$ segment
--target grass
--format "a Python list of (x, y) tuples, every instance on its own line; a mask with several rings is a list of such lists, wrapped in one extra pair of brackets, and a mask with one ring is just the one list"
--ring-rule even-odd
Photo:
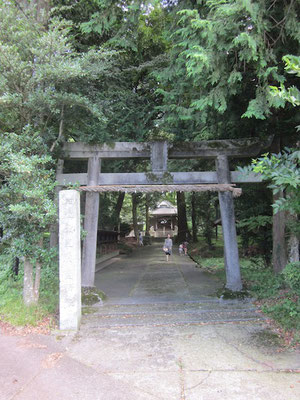
[(15, 326), (25, 326), (27, 325), (36, 326), (42, 322), (46, 317), (53, 321), (58, 311), (59, 288), (58, 279), (58, 270), (56, 265), (53, 265), (52, 268), (46, 268), (42, 271), (40, 293), (40, 298), (37, 305), (26, 306), (23, 302), (22, 292), (23, 286), (23, 275), (22, 266), (20, 262), (20, 270), (18, 275), (14, 276), (11, 271), (11, 259), (7, 256), (2, 254), (0, 257), (0, 320)]
[[(289, 283), (284, 274), (274, 275), (271, 266), (267, 266), (261, 257), (254, 257), (250, 258), (240, 258), (241, 273), (244, 287), (251, 296), (257, 299), (259, 305), (262, 311), (278, 325), (278, 327), (287, 333), (292, 337), (291, 343), (298, 343), (300, 338), (298, 333), (300, 329), (300, 305), (299, 290), (290, 287)], [(226, 279), (223, 256), (223, 245), (221, 237), (213, 243), (213, 248), (209, 249), (203, 238), (200, 238), (198, 243), (190, 245), (189, 249), (189, 253), (199, 267), (217, 276), (225, 285)]]

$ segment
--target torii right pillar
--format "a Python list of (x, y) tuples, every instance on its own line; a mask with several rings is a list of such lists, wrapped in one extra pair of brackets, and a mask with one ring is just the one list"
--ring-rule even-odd
[[(219, 192), (219, 200), (221, 216), (224, 245), (224, 256), (226, 275), (226, 288), (227, 288), (233, 291), (238, 291), (242, 290), (242, 285), (239, 260), (235, 220), (233, 197), (233, 193), (228, 191), (226, 192)], [(216, 168), (218, 183), (221, 184), (231, 183), (230, 170), (227, 156), (221, 155), (216, 158)]]

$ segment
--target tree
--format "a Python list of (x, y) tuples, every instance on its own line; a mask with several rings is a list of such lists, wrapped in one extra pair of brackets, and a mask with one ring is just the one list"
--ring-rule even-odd
[(0, 225), (3, 229), (4, 234), (1, 243), (8, 243), (10, 253), (24, 261), (24, 288), (23, 295), (25, 304), (29, 305), (38, 301), (39, 293), (41, 266), (50, 263), (56, 251), (50, 251), (44, 244), (44, 234), (56, 217), (56, 208), (53, 201), (53, 195), (55, 184), (54, 174), (50, 169), (54, 162), (48, 154), (48, 150), (39, 136), (32, 127), (28, 127), (18, 134), (12, 133), (1, 134), (0, 145), (0, 155), (1, 159), (0, 170)]
[[(164, 19), (164, 10), (159, 4), (153, 8), (147, 6), (153, 2), (149, 1), (143, 2), (137, 0), (124, 0), (116, 2), (111, 0), (80, 0), (76, 2), (55, 0), (54, 3), (56, 7), (53, 11), (54, 15), (61, 17), (73, 22), (71, 29), (76, 47), (80, 51), (84, 53), (92, 47), (115, 51), (115, 58), (116, 64), (111, 68), (109, 80), (104, 81), (105, 102), (107, 106), (103, 111), (107, 124), (101, 128), (104, 141), (115, 140), (133, 140), (142, 141), (147, 137), (148, 131), (152, 129), (160, 112), (157, 108), (161, 101), (161, 96), (155, 93), (156, 81), (151, 74), (153, 70), (164, 63), (166, 59), (163, 54), (169, 42), (163, 37)], [(99, 142), (99, 136), (93, 139)], [(99, 87), (99, 91), (103, 91), (103, 87)]]
[(56, 154), (60, 149), (61, 140), (70, 138), (88, 141), (99, 140), (104, 136), (103, 132), (107, 122), (102, 110), (109, 108), (107, 101), (107, 93), (104, 89), (107, 80), (111, 77), (114, 61), (114, 53), (110, 51), (98, 50), (92, 50), (84, 54), (77, 53), (71, 43), (69, 23), (55, 18), (49, 21), (47, 30), (29, 14), (22, 12), (14, 6), (13, 2), (6, 2), (0, 1), (0, 70), (2, 78), (0, 84), (1, 107), (0, 114), (0, 130), (20, 132), (27, 123), (35, 127), (49, 147)]
[[(0, 7), (0, 128), (2, 133), (0, 146), (3, 159), (1, 166), (2, 175), (1, 196), (2, 207), (0, 224), (3, 228), (5, 241), (10, 245), (10, 251), (24, 260), (24, 299), (26, 304), (38, 301), (38, 295), (40, 267), (51, 257), (52, 251), (42, 245), (42, 231), (49, 230), (49, 223), (55, 220), (54, 213), (55, 207), (51, 193), (54, 187), (52, 155), (58, 156), (63, 139), (85, 137), (89, 132), (89, 124), (93, 123), (93, 127), (106, 125), (106, 121), (101, 110), (106, 106), (104, 101), (105, 95), (95, 90), (95, 81), (99, 90), (99, 81), (103, 82), (110, 73), (111, 67), (112, 52), (91, 51), (83, 55), (77, 53), (72, 46), (68, 37), (69, 28), (65, 21), (54, 19), (49, 22), (47, 28), (17, 3), (0, 0)], [(36, 278), (33, 282), (33, 267), (36, 263)], [(94, 139), (92, 134), (90, 140)]]
[(185, 193), (183, 192), (176, 192), (177, 198), (177, 203), (178, 223), (178, 242), (181, 243), (186, 241), (190, 239), (190, 235), (187, 223), (186, 205), (185, 198)]
[(271, 115), (273, 104), (270, 98), (269, 85), (276, 82), (293, 81), (293, 76), (284, 77), (281, 58), (284, 53), (297, 54), (299, 50), (299, 26), (297, 22), (297, 14), (300, 5), (293, 1), (278, 1), (257, 0), (253, 1), (231, 0), (222, 1), (213, 0), (208, 2), (200, 2), (182, 1), (176, 6), (171, 39), (170, 62), (168, 66), (159, 70), (156, 75), (159, 86), (157, 90), (164, 98), (162, 110), (165, 114), (164, 127), (168, 130), (172, 129), (181, 140), (188, 140), (200, 138), (231, 138), (243, 136), (264, 136), (271, 128), (273, 133), (281, 133), (283, 124), (286, 132), (291, 120), (296, 118), (294, 110), (285, 110), (284, 119), (278, 119), (279, 110)]
[[(270, 92), (273, 97), (277, 100), (273, 103), (275, 107), (283, 106), (288, 102), (295, 106), (300, 106), (300, 92), (298, 88), (294, 85), (288, 88), (287, 88), (281, 83), (280, 87), (274, 86), (270, 86)], [(289, 55), (287, 55), (282, 58), (285, 63), (285, 69), (289, 74), (293, 74), (298, 77), (300, 77), (300, 57)]]
[[(299, 191), (300, 181), (300, 151), (287, 149), (282, 152), (277, 154), (265, 155), (253, 161), (251, 166), (239, 170), (243, 172), (252, 171), (261, 174), (262, 178), (269, 182), (269, 188), (271, 188), (274, 194), (280, 193), (284, 193), (284, 196), (280, 196), (273, 204), (273, 209), (275, 214), (282, 211), (289, 214), (289, 244), (290, 262), (294, 262), (299, 261), (299, 234), (300, 234), (298, 217), (300, 212), (300, 195)], [(285, 266), (287, 260), (281, 256), (281, 248), (273, 247), (273, 267), (275, 272), (279, 274)], [(279, 241), (276, 246), (287, 246), (283, 241)]]

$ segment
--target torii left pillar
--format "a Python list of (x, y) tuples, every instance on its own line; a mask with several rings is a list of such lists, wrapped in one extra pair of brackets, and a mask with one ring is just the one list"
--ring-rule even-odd
[[(99, 209), (99, 193), (95, 192), (87, 192), (86, 195), (85, 207), (84, 230), (87, 232), (83, 242), (82, 259), (82, 286), (89, 287), (93, 287), (95, 280), (95, 269), (96, 261), (97, 239), (98, 221)], [(88, 163), (88, 186), (98, 186), (101, 161), (98, 157), (90, 157)]]

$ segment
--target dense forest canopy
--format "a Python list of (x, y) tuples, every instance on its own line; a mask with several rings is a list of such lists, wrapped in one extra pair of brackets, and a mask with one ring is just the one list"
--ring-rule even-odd
[[(51, 263), (55, 253), (42, 244), (49, 227), (56, 219), (54, 192), (56, 167), (64, 141), (80, 141), (88, 143), (159, 140), (178, 141), (275, 136), (273, 151), (279, 153), (286, 146), (291, 147), (278, 163), (259, 160), (265, 180), (275, 180), (272, 190), (287, 197), (285, 205), (292, 216), (291, 227), (298, 219), (297, 192), (299, 154), (296, 150), (300, 99), (297, 83), (299, 76), (299, 2), (295, 0), (160, 0), (76, 0), (0, 0), (0, 185), (0, 225), (3, 232), (2, 241), (10, 252), (34, 265)], [(272, 214), (270, 191), (265, 188), (257, 192), (255, 187), (244, 188), (244, 201), (236, 202), (245, 246), (251, 237), (270, 251)], [(211, 224), (218, 214), (216, 196), (190, 194), (186, 197), (177, 196), (187, 213), (190, 226), (184, 229), (196, 240), (201, 227), (210, 247), (213, 233)], [(124, 198), (110, 195), (102, 199), (105, 211), (100, 221), (104, 228), (114, 228), (118, 222)], [(141, 196), (125, 200), (125, 208), (130, 209), (133, 203), (141, 213), (156, 201)], [(209, 165), (200, 160), (185, 163), (184, 170), (206, 170)], [(125, 163), (128, 171), (142, 171), (145, 165), (132, 161)], [(251, 209), (244, 206), (256, 196), (261, 204)], [(295, 239), (299, 233), (292, 227), (287, 232)], [(271, 175), (281, 165), (284, 175)], [(124, 163), (116, 163), (111, 170), (124, 168)], [(239, 159), (232, 167), (245, 165)], [(288, 178), (289, 165), (295, 176)], [(276, 211), (284, 212), (279, 203)], [(170, 163), (175, 171), (178, 165)], [(77, 168), (70, 163), (69, 170)], [(204, 214), (203, 204), (208, 205)]]

